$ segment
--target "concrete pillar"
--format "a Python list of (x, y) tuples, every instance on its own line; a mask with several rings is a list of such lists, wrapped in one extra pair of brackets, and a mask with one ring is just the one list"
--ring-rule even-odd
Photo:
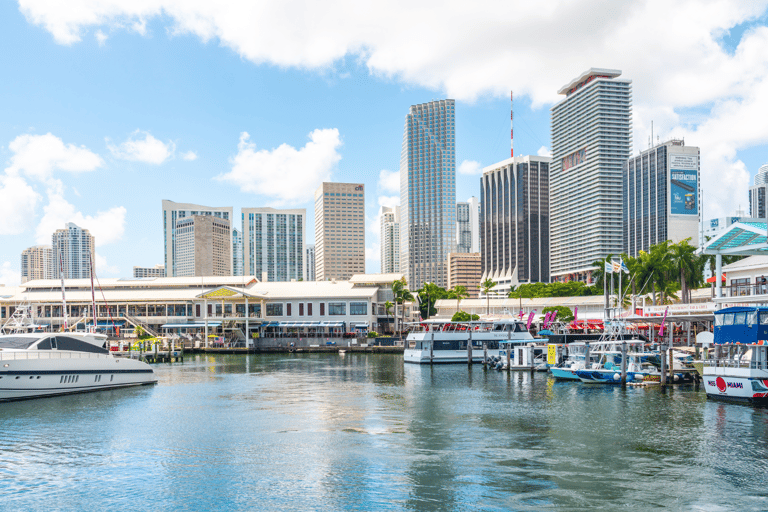
[(252, 346), (252, 339), (249, 333), (249, 310), (248, 297), (245, 297), (245, 325), (246, 347), (249, 348)]
[(722, 285), (721, 281), (722, 269), (722, 255), (718, 253), (716, 256), (716, 263), (715, 288), (716, 292), (715, 297), (718, 298), (722, 297)]

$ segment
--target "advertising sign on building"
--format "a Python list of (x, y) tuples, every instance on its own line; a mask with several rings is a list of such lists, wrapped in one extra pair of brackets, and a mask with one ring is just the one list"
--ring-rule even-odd
[(671, 214), (676, 215), (698, 215), (698, 155), (670, 155)]

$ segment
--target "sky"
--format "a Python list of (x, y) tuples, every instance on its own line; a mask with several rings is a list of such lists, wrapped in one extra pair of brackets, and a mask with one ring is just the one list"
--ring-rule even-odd
[(233, 207), (237, 216), (243, 207), (307, 208), (307, 243), (314, 243), (313, 193), (324, 180), (366, 184), (366, 272), (379, 272), (379, 206), (399, 203), (397, 182), (404, 121), (410, 105), (446, 98), (456, 99), (457, 201), (478, 195), (482, 168), (509, 157), (509, 91), (515, 91), (515, 155), (548, 154), (550, 146), (550, 107), (563, 98), (556, 91), (590, 67), (618, 69), (633, 82), (633, 155), (648, 147), (652, 121), (654, 139), (680, 138), (701, 149), (704, 220), (748, 209), (747, 189), (760, 166), (768, 160), (768, 0), (633, 1), (596, 0), (380, 2), (373, 5), (345, 0), (310, 2), (167, 0), (24, 0), (0, 3), (0, 68), (5, 71), (0, 87), (0, 284), (18, 285), (22, 249), (51, 242), (51, 233), (71, 221), (93, 232), (96, 242), (96, 272), (99, 277), (130, 277), (133, 267), (163, 264), (161, 200)]

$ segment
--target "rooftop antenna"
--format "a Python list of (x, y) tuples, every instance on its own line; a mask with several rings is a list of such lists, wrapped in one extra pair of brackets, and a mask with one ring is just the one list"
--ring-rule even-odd
[(653, 137), (653, 119), (651, 122), (651, 136), (650, 141), (651, 139), (651, 143), (652, 145)]
[(511, 118), (510, 116), (511, 124), (510, 123), (511, 130), (510, 134), (511, 152), (511, 158), (514, 158), (514, 153), (513, 132), (513, 107), (514, 103), (513, 92), (512, 90), (510, 94), (511, 102)]

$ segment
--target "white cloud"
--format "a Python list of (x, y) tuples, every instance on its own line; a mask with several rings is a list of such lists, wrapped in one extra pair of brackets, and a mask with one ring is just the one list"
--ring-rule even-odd
[(14, 171), (6, 170), (6, 174), (0, 175), (0, 220), (0, 235), (13, 235), (22, 233), (32, 225), (37, 204), (41, 197), (25, 180)]
[(99, 45), (100, 46), (104, 46), (108, 37), (103, 31), (99, 29), (95, 33), (95, 37)]
[(379, 206), (384, 206), (391, 207), (399, 205), (400, 201), (400, 196), (380, 196), (376, 199)]
[(182, 159), (188, 161), (193, 161), (197, 159), (198, 155), (193, 151), (189, 151), (182, 154), (181, 155)]
[(111, 153), (116, 157), (124, 160), (135, 161), (158, 165), (171, 158), (175, 150), (175, 144), (171, 141), (165, 143), (153, 137), (150, 133), (139, 130), (135, 130), (126, 141), (117, 146), (108, 143), (108, 147)]
[(381, 250), (380, 243), (376, 242), (372, 242), (365, 250), (365, 254), (366, 262), (377, 263), (380, 265), (381, 257)]
[(34, 135), (28, 134), (20, 135), (9, 143), (9, 149), (14, 153), (10, 160), (10, 166), (7, 171), (20, 171), (29, 176), (43, 181), (48, 178), (57, 170), (72, 172), (86, 172), (95, 170), (103, 165), (103, 159), (83, 146), (78, 147), (71, 144), (64, 144), (62, 140), (50, 133), (43, 135)]
[[(20, 284), (20, 270), (14, 268), (10, 262), (3, 262), (0, 266), (0, 284), (7, 286), (16, 286)], [(2, 289), (0, 287), (0, 292)]]
[(400, 175), (399, 171), (390, 171), (385, 169), (380, 171), (378, 183), (378, 188), (380, 192), (390, 192), (399, 193), (400, 189)]
[(469, 160), (462, 161), (457, 170), (458, 174), (467, 175), (478, 175), (482, 174), (482, 167), (480, 163), (476, 161)]
[(552, 155), (551, 151), (546, 147), (545, 146), (541, 146), (537, 152), (537, 155), (543, 157), (551, 157)]
[(312, 199), (314, 192), (322, 182), (330, 180), (332, 171), (341, 158), (338, 149), (342, 144), (338, 129), (316, 129), (309, 134), (309, 140), (303, 148), (297, 149), (287, 144), (283, 144), (272, 150), (257, 150), (255, 143), (249, 142), (250, 136), (246, 131), (241, 134), (237, 154), (231, 160), (232, 168), (230, 172), (216, 177), (217, 180), (228, 182), (238, 186), (241, 191), (253, 193), (271, 198), (274, 204), (308, 201)]
[(100, 254), (101, 253), (95, 252), (95, 263), (96, 271), (97, 275), (104, 277), (104, 276), (109, 275), (119, 275), (120, 271), (119, 267), (109, 265), (105, 257)]

